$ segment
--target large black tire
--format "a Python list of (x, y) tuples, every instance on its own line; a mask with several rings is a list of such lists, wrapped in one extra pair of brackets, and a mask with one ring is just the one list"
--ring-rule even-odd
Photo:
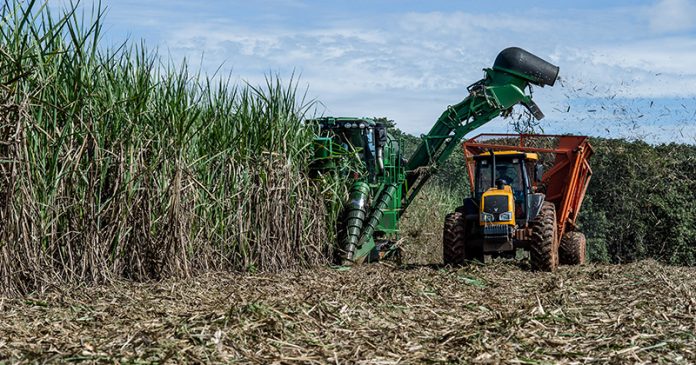
[(443, 262), (447, 265), (463, 265), (466, 259), (466, 232), (464, 215), (459, 212), (448, 213), (445, 219), (443, 231)]
[(556, 216), (555, 208), (553, 204), (549, 202), (544, 202), (541, 210), (537, 217), (530, 222), (532, 237), (530, 245), (530, 258), (532, 269), (540, 271), (553, 272), (557, 269), (559, 261)]
[(586, 251), (586, 240), (584, 234), (576, 231), (572, 231), (564, 234), (559, 247), (559, 255), (560, 263), (566, 265), (581, 265), (585, 263)]

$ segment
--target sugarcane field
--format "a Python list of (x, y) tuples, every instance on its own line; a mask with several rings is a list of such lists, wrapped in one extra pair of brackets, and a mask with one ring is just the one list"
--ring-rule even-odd
[(311, 0), (225, 1), (6, 0), (0, 4), (0, 364), (102, 363), (107, 364), (696, 364), (696, 70), (696, 0), (589, 1), (581, 3), (495, 1), (478, 3), (391, 1), (320, 2)]

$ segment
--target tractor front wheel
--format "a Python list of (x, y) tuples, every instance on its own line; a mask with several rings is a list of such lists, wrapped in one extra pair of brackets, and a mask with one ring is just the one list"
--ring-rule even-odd
[(564, 233), (563, 239), (561, 241), (559, 251), (560, 263), (566, 265), (581, 265), (585, 263), (586, 249), (586, 240), (583, 233), (575, 231)]
[(552, 272), (556, 270), (559, 262), (556, 217), (555, 206), (549, 202), (544, 202), (541, 210), (537, 217), (529, 223), (532, 231), (532, 238), (530, 246), (530, 257), (531, 265), (534, 270)]
[(443, 262), (447, 265), (463, 265), (466, 258), (466, 235), (464, 215), (459, 212), (448, 213), (445, 219), (443, 231)]

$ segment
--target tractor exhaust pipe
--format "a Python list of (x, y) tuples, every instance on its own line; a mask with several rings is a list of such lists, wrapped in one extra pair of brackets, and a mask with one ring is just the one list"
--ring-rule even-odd
[(489, 152), (491, 156), (491, 187), (494, 188), (496, 187), (495, 180), (496, 182), (496, 158), (493, 149), (489, 149)]

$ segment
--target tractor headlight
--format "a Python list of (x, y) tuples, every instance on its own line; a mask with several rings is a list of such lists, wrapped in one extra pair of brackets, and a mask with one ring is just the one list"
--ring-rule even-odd
[(501, 213), (499, 216), (499, 221), (511, 221), (513, 216), (512, 217), (512, 212), (508, 211), (508, 212)]
[(495, 220), (495, 218), (493, 214), (487, 213), (483, 212), (485, 213), (481, 213), (480, 219), (484, 222), (494, 222)]

